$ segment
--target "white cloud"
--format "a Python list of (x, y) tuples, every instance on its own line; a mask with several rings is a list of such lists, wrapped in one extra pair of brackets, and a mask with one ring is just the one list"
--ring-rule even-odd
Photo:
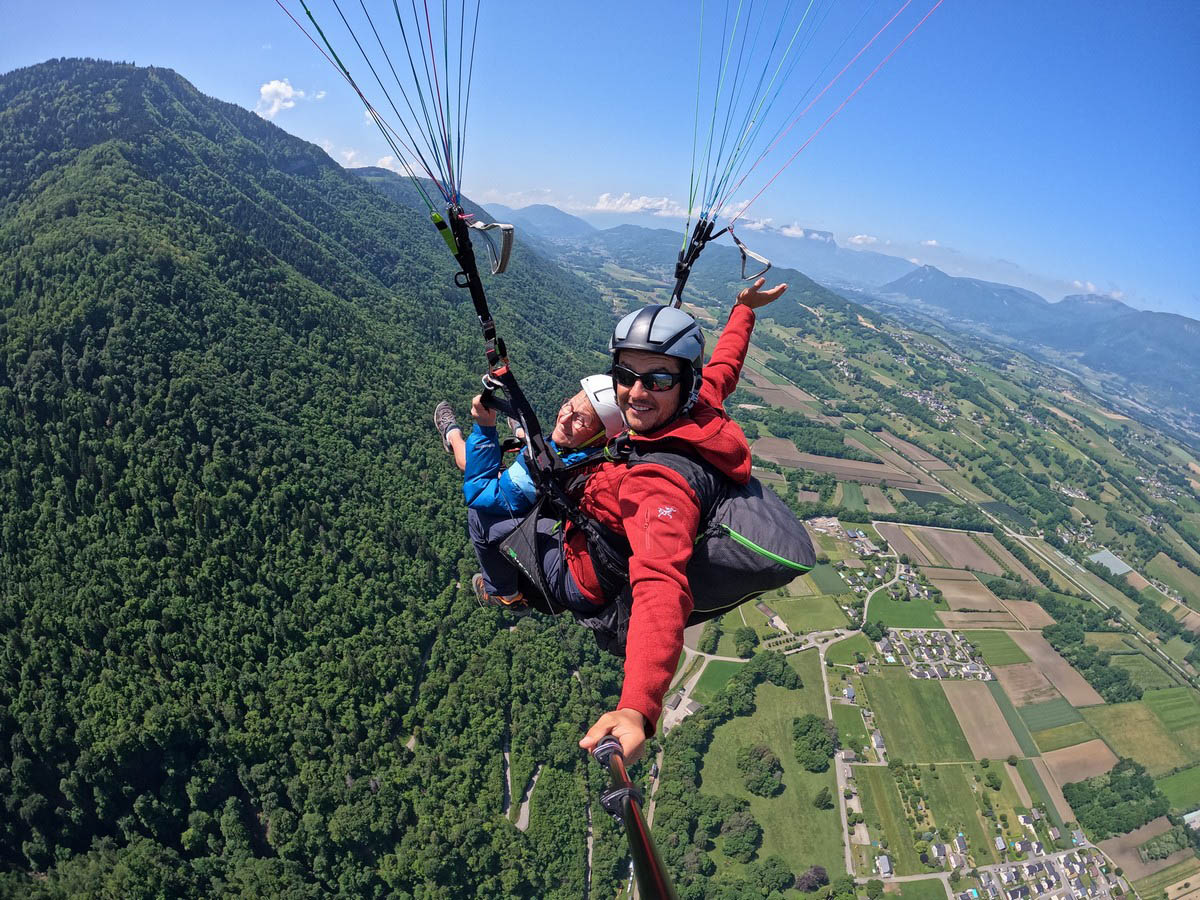
[(798, 238), (804, 238), (807, 234), (807, 229), (795, 223), (780, 229), (780, 233), (787, 237)]
[(270, 43), (266, 43), (264, 44), (263, 44), (261, 49), (269, 51), (273, 49), (273, 45)]
[(811, 232), (807, 235), (809, 239), (820, 241), (824, 241), (827, 240), (826, 236), (818, 232)]
[(746, 230), (755, 231), (762, 231), (771, 225), (773, 219), (767, 218), (760, 220), (749, 220), (741, 222), (739, 227)]
[(918, 258), (910, 257), (906, 260), (915, 265), (920, 266), (921, 262)]
[(400, 162), (392, 155), (387, 155), (380, 158), (376, 161), (375, 166), (387, 169), (402, 175), (408, 175)]
[(1092, 282), (1088, 281), (1072, 280), (1072, 286), (1077, 290), (1090, 294), (1097, 293), (1096, 285)]
[(1109, 296), (1117, 300), (1123, 300), (1125, 296), (1125, 292), (1119, 290), (1109, 291)]
[(323, 90), (318, 90), (312, 97), (313, 101), (318, 101), (322, 100), (327, 96), (327, 92)]
[(342, 161), (343, 167), (352, 167), (359, 159), (360, 155), (359, 151), (353, 148), (345, 148), (339, 151), (338, 155)]
[(628, 192), (618, 195), (606, 192), (599, 196), (589, 211), (609, 213), (649, 213), (656, 216), (667, 217), (684, 217), (687, 211), (677, 203), (666, 197), (634, 196)]
[(920, 242), (921, 246), (933, 248), (934, 247), (938, 247), (939, 245), (938, 241), (934, 239), (926, 240)]
[(874, 236), (866, 234), (860, 234), (852, 236), (848, 240), (848, 244), (859, 246), (868, 246), (873, 245), (879, 242), (878, 238)]
[(518, 191), (506, 191), (495, 188), (487, 188), (481, 192), (472, 194), (472, 199), (484, 204), (496, 203), (518, 209), (535, 204), (544, 204), (553, 205), (563, 209), (579, 208), (572, 205), (572, 198), (561, 199), (552, 190), (547, 188)]
[(305, 98), (305, 92), (294, 88), (288, 79), (276, 79), (265, 83), (260, 86), (260, 98), (254, 109), (259, 115), (269, 120), (274, 118), (280, 111), (294, 107), (297, 101)]

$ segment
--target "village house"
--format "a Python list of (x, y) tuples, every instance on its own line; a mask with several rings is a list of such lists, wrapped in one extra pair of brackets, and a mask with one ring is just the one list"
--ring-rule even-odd
[(890, 877), (892, 874), (892, 867), (890, 859), (886, 854), (877, 857), (876, 862), (876, 867), (879, 874), (884, 877)]

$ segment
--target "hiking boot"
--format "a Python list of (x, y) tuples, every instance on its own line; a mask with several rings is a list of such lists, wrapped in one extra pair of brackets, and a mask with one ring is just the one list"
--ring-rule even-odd
[(483, 577), (479, 572), (472, 577), (472, 588), (477, 600), (481, 606), (496, 606), (517, 616), (525, 616), (531, 611), (523, 596), (519, 591), (511, 596), (493, 595), (488, 593), (484, 584)]
[(448, 402), (443, 400), (436, 405), (433, 415), (433, 419), (435, 427), (441, 436), (444, 449), (448, 452), (453, 452), (449, 439), (450, 433), (456, 430), (461, 431), (452, 408)]

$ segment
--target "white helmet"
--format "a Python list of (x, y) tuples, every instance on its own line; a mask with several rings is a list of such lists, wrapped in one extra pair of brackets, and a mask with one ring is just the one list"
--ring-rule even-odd
[(616, 395), (611, 374), (595, 374), (584, 377), (580, 383), (588, 399), (604, 426), (606, 440), (610, 440), (626, 431), (628, 427), (616, 402)]

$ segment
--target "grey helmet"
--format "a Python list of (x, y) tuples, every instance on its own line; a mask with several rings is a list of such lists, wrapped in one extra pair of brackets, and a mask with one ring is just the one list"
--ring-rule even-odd
[(691, 315), (675, 307), (666, 305), (655, 305), (642, 308), (623, 317), (617, 324), (610, 340), (610, 351), (615, 355), (622, 350), (640, 350), (681, 359), (687, 364), (683, 369), (682, 392), (685, 399), (676, 415), (685, 415), (697, 401), (702, 382), (702, 369), (704, 361), (704, 337), (701, 327)]

